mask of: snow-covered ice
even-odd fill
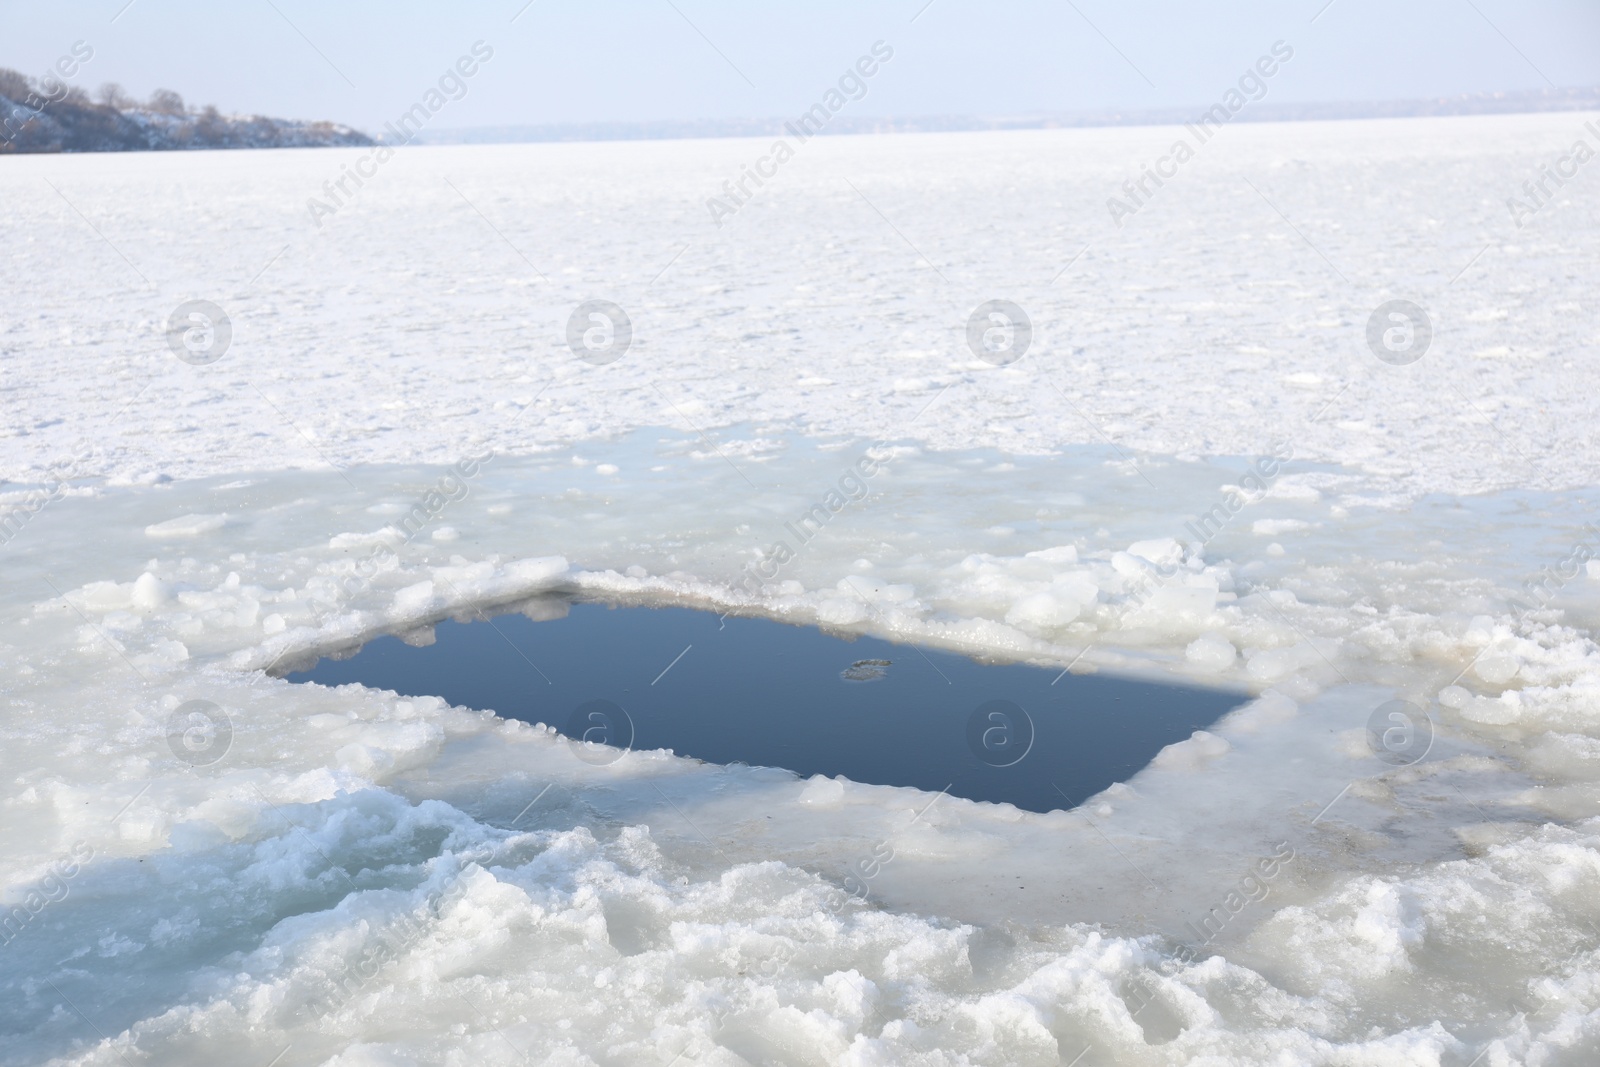
[[[1582,178],[1518,230],[1503,204],[1587,115],[1232,127],[1119,230],[1103,204],[1170,131],[1129,129],[816,140],[721,229],[703,207],[751,148],[740,141],[441,148],[406,150],[320,229],[303,207],[344,158],[335,151],[12,159],[0,177],[7,204],[0,380],[7,401],[0,635],[4,675],[0,1063],[420,1063],[1585,1064],[1600,1055],[1600,596],[1594,432],[1598,200]],[[424,642],[433,621],[503,609],[549,618],[569,592],[769,615],[1043,664],[1246,686],[1256,699],[1075,810],[1050,813],[638,751],[594,767],[549,731],[420,698],[287,684],[277,674],[384,632]],[[1368,316],[1390,298],[1423,304],[1435,329],[1424,359],[1395,367],[1367,350]],[[991,298],[1016,302],[1034,324],[1027,356],[1001,368],[967,350],[967,316]],[[566,319],[585,300],[613,300],[632,318],[632,348],[603,366],[573,357]],[[233,340],[212,364],[173,358],[166,317],[193,298],[225,308]],[[1371,742],[1399,700],[1422,712],[1391,753]]]

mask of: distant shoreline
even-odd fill
[[[1236,117],[1235,122],[1281,122],[1600,111],[1600,87],[1462,95],[1424,100],[1293,104],[1263,102]],[[487,126],[423,131],[408,143],[430,145],[573,142],[755,137],[783,135],[786,118],[678,121],[577,123]],[[1196,107],[1050,114],[1007,117],[963,116],[929,116],[912,118],[836,117],[821,134],[829,136],[899,133],[961,132],[1182,125],[1193,121],[1205,106]]]
[[[177,93],[158,89],[147,103],[136,102],[114,84],[102,85],[98,102],[69,80],[94,56],[94,50],[81,40],[41,79],[0,67],[0,155],[305,147],[363,146],[375,143],[364,133],[334,122],[277,119],[258,115],[223,115],[214,107],[190,108]]]
[[[0,136],[0,155],[259,148],[561,143],[730,138],[782,136],[789,118],[534,124],[421,130],[401,142],[382,134],[375,138],[350,126],[327,121],[292,121],[252,115],[221,115],[213,108],[161,112],[139,105],[119,107],[90,103],[84,94],[57,99],[37,98],[26,104],[0,94],[0,120],[6,120],[11,137]],[[1237,123],[1296,122],[1600,111],[1600,87],[1472,94],[1422,100],[1321,103],[1260,103],[1234,117]],[[1201,107],[1005,116],[838,117],[817,133],[823,136],[1180,126],[1194,121]]]

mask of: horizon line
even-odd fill
[[[1257,102],[1232,117],[1235,122],[1303,122],[1382,118],[1404,118],[1600,111],[1600,86],[1556,89],[1510,90],[1402,100],[1330,101],[1287,103]],[[410,139],[410,144],[469,144],[741,138],[783,134],[785,118],[728,118],[712,119],[609,120],[581,122],[507,123],[425,130]],[[1206,104],[1187,108],[1174,107],[1001,115],[837,116],[818,134],[839,136],[906,133],[966,132],[1182,125],[1204,112]]]

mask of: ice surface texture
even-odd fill
[[[744,421],[868,439],[911,437],[938,448],[990,446],[1031,454],[1074,443],[1172,455],[1257,455],[1287,437],[1301,457],[1356,466],[1383,484],[1420,492],[1599,483],[1585,399],[1598,391],[1590,297],[1597,268],[1596,203],[1579,182],[1518,230],[1504,200],[1584,131],[1582,114],[1232,126],[1120,230],[1108,221],[1104,202],[1176,135],[1167,128],[817,139],[722,229],[707,221],[703,202],[752,157],[752,141],[447,147],[401,153],[333,217],[314,227],[304,204],[360,150],[11,159],[0,181],[16,233],[0,279],[18,298],[0,306],[0,347],[27,355],[26,389],[9,393],[0,477],[35,479],[85,436],[102,445],[110,474],[131,479],[340,462],[452,462],[468,454],[585,440],[641,424],[708,429]],[[188,299],[215,301],[232,319],[231,353],[201,376],[167,351],[168,316]],[[1394,297],[1423,305],[1435,325],[1429,353],[1408,367],[1378,363],[1366,346],[1370,313]],[[633,321],[630,355],[595,372],[567,347],[568,318],[580,303],[614,300]],[[1034,325],[1026,357],[1001,369],[971,355],[966,330],[973,309],[998,297],[1019,304]],[[49,178],[116,248],[87,226],[42,179]]]

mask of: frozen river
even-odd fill
[[[1593,173],[1581,172],[1518,227],[1505,202],[1588,133],[1579,115],[1231,127],[1118,227],[1105,205],[1173,133],[1133,129],[816,139],[719,228],[704,206],[765,144],[745,140],[406,149],[319,226],[304,206],[350,157],[336,150],[33,158],[5,162],[1,314],[0,585],[0,805],[0,1063],[734,1063],[1583,1065],[1600,1054],[1600,561],[1600,450],[1594,449],[1600,214]],[[585,762],[550,730],[388,691],[291,685],[280,674],[385,633],[426,644],[439,620],[512,610],[547,619],[569,595],[759,615],[1007,661],[1248,691],[1250,702],[1073,810],[1038,813],[950,796],[644,752]],[[1026,315],[1025,329],[972,314],[991,300]],[[591,300],[621,308],[609,321],[572,316]],[[168,320],[190,300],[213,319]]]

